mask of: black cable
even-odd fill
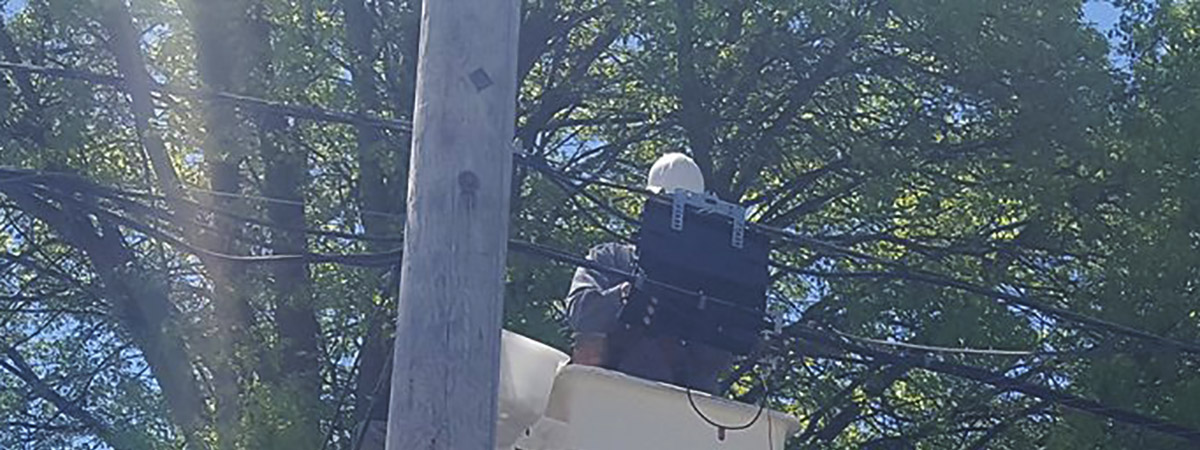
[[[948,287],[997,299],[1008,303],[1033,309],[1072,322],[1117,334],[1158,343],[1189,354],[1200,355],[1200,343],[1187,342],[1158,335],[1106,320],[1078,313],[1027,298],[975,285],[924,271],[910,269],[895,262],[886,260],[815,239],[797,235],[785,230],[758,224],[750,225],[793,243],[828,249],[854,258],[863,259],[900,268],[902,272],[867,272],[827,273],[796,268],[773,261],[772,267],[788,272],[811,276],[893,278],[910,280],[939,286]],[[337,262],[338,255],[278,255],[274,257],[244,257],[215,253],[210,256],[237,261],[249,262],[297,259],[307,262]],[[26,182],[37,179],[29,175],[38,174],[52,177],[65,176],[81,183],[91,182],[71,174],[55,174],[22,169],[0,168],[0,173],[15,174],[14,178],[5,179],[0,182]],[[518,157],[514,160],[523,161],[538,170],[555,170],[545,165],[531,162],[525,157]],[[649,191],[632,188],[625,188],[631,192],[649,193]],[[364,265],[373,266],[377,264],[373,261]],[[202,252],[212,252],[205,249],[196,249]],[[626,275],[625,280],[636,280]],[[597,201],[601,207],[609,206]]]
[[[790,329],[798,338],[843,349],[849,352],[867,356],[877,361],[885,361],[896,364],[906,364],[953,376],[965,378],[1024,393],[1082,411],[1200,443],[1200,431],[1189,428],[1120,408],[1112,408],[1095,401],[1014,380],[1006,376],[984,369],[941,362],[926,358],[914,358],[871,349],[867,347],[831,338],[814,328],[810,328],[802,324],[795,324]],[[355,257],[377,258],[387,257],[386,264],[393,264],[400,254],[330,255],[311,254],[299,255],[271,255],[263,257],[241,257],[233,255],[225,255],[195,247],[144,224],[72,198],[61,199],[97,213],[107,219],[200,253],[241,261],[295,261],[353,263]],[[635,275],[615,269],[547,247],[517,240],[510,240],[509,248],[519,252],[543,256],[553,260],[593,269],[631,280],[635,279]],[[682,295],[704,298],[702,294],[662,282],[645,280],[660,287]],[[707,297],[708,301],[729,304],[723,300]]]
[[[401,257],[403,249],[399,248],[383,252],[371,253],[347,254],[307,253],[297,254],[281,254],[254,256],[234,255],[197,246],[148,224],[115,213],[99,206],[88,203],[69,196],[55,196],[56,199],[65,204],[70,204],[80,209],[90,211],[117,224],[137,231],[200,255],[233,262],[242,263],[334,263],[346,265],[369,267],[389,266]]]
[[[879,278],[889,277],[921,281],[964,290],[981,295],[998,296],[1005,300],[1082,324],[1102,328],[1108,331],[1157,342],[1188,353],[1200,354],[1200,345],[1171,339],[1100,319],[1084,315],[1001,292],[979,287],[937,275],[914,271],[901,273],[889,272],[870,272],[826,273],[796,268],[772,261],[772,267],[788,272],[814,276],[872,277]],[[320,254],[249,256],[228,255],[188,245],[194,251],[227,260],[245,262],[299,261],[316,263],[329,262],[372,267],[389,264],[386,258],[395,257],[400,250],[372,255],[342,255]],[[0,174],[10,174],[12,178],[0,179],[0,184],[6,183],[35,181],[40,176],[69,180],[82,186],[124,194],[131,193],[123,190],[103,187],[83,178],[70,174],[47,173],[22,169],[0,168]],[[399,241],[397,237],[375,237],[346,233],[305,229],[292,230],[349,239]],[[585,259],[575,258],[570,255],[560,254],[556,257],[563,262],[569,262],[603,272],[611,272],[611,268],[594,265]],[[628,281],[635,281],[637,277],[631,274],[612,273]],[[708,298],[720,303],[744,309],[738,305],[718,299]],[[283,226],[258,220],[259,225],[277,227]],[[693,292],[675,292],[684,295],[699,295]],[[132,194],[140,196],[155,195],[133,192]],[[183,243],[178,238],[171,238],[172,242]],[[547,170],[545,165],[532,165]],[[806,242],[820,242],[805,238]],[[788,233],[777,229],[775,233]],[[867,254],[867,258],[878,259]],[[216,210],[202,205],[205,209]]]
[[[243,107],[276,113],[288,117],[371,127],[407,133],[411,133],[412,127],[410,122],[401,120],[389,119],[310,106],[288,104],[239,94],[201,89],[196,89],[159,85],[155,84],[150,87],[151,92],[197,98],[206,100],[232,103]],[[111,86],[123,90],[127,88],[123,77],[107,75],[78,69],[58,68],[19,63],[0,61],[0,69],[25,73],[32,73],[61,78],[78,80],[96,84]]]
[[[830,331],[841,337],[869,344],[892,347],[929,353],[938,353],[968,355],[996,356],[1017,357],[1044,356],[1056,355],[1064,352],[1055,352],[1020,350],[1007,350],[972,348],[963,347],[959,348],[917,344],[902,342],[888,341],[859,336],[843,332],[829,326]]]
[[[988,369],[939,361],[933,358],[920,358],[896,354],[874,349],[848,341],[830,337],[830,333],[813,326],[798,323],[789,330],[792,337],[821,345],[830,346],[849,352],[869,357],[875,361],[921,368],[934,372],[984,383],[1003,389],[1019,392],[1086,413],[1114,420],[1126,424],[1155,431],[1200,444],[1200,431],[1122,408],[1110,407],[1099,402],[1049,388],[1020,381]]]
[[[1200,355],[1200,343],[1183,341],[1158,335],[1135,328],[1051,305],[1029,298],[967,283],[962,281],[925,271],[903,268],[898,272],[877,271],[863,272],[824,272],[801,269],[773,262],[772,267],[796,274],[829,278],[888,278],[908,280],[931,285],[946,287],[995,299],[1004,303],[1024,307],[1095,330],[1101,330],[1116,334],[1153,342],[1193,355]]]
[[[1159,343],[1188,353],[1200,355],[1200,343],[1186,342],[1158,335],[1127,326],[1013,295],[932,274],[921,274],[909,271],[903,276],[916,281],[950,287],[1037,310],[1075,323],[1102,329],[1109,332]],[[151,87],[157,92],[191,96],[231,102],[241,105],[275,112],[286,116],[319,120],[411,132],[411,124],[404,121],[384,119],[306,106],[289,105],[257,98],[227,93],[162,87]],[[123,88],[125,83],[122,78],[73,69],[63,69],[0,61],[0,69],[41,74],[63,78],[75,79]],[[782,229],[759,224],[750,224],[755,228],[773,235],[785,241],[808,247],[817,247],[833,251],[839,254],[908,270],[900,264],[815,239],[802,236]],[[559,171],[562,176],[588,183],[604,186],[642,195],[653,195],[651,191],[601,179],[573,176]],[[538,167],[526,157],[513,158],[517,163],[530,165],[540,170],[544,169],[555,170],[547,166]]]
[[[514,161],[531,168],[549,179],[570,195],[582,195],[594,204],[603,209],[611,215],[620,219],[631,226],[640,226],[640,221],[616,209],[606,202],[602,201],[586,190],[588,184],[594,184],[609,185],[595,182],[591,183],[587,180],[573,177],[558,169],[553,168],[543,160],[537,159],[521,154],[514,154]],[[633,191],[641,195],[655,195],[649,191],[617,185],[620,189]],[[571,183],[573,181],[582,183],[578,185]]]
[[[865,277],[906,279],[932,285],[947,287],[992,298],[1003,302],[1036,310],[1076,324],[1097,328],[1108,332],[1158,343],[1191,354],[1200,355],[1200,343],[1187,342],[1155,334],[1107,320],[1068,310],[1029,298],[975,285],[934,273],[910,268],[899,262],[888,260],[809,237],[803,236],[781,228],[749,222],[748,227],[761,231],[782,241],[810,248],[815,247],[853,258],[880,264],[898,269],[898,272],[825,273],[796,268],[774,261],[770,263],[772,267],[789,272],[805,275],[831,277],[841,276],[846,277],[860,276]],[[595,183],[646,196],[655,195],[652,191],[606,182]],[[532,161],[526,157],[514,159],[541,171],[555,171],[552,167]],[[633,220],[609,207],[604,209],[627,221]],[[589,182],[586,178],[572,177],[559,171],[558,176]],[[593,200],[603,207],[603,203]]]
[[[133,208],[144,209],[149,208],[132,199],[145,199],[184,202],[190,206],[254,225],[280,230],[297,232],[317,236],[351,240],[395,243],[404,241],[401,235],[376,235],[329,230],[323,230],[282,224],[237,213],[227,209],[186,198],[165,194],[157,194],[99,185],[83,178],[68,174],[28,171],[30,174],[7,179],[0,178],[0,185],[10,182],[21,181],[33,181],[42,178],[57,178],[75,181],[74,187],[83,187],[97,195]],[[284,202],[285,200],[272,198],[228,193],[216,193],[241,198],[257,199],[272,202]],[[156,214],[161,220],[173,221],[170,213],[164,210]],[[23,170],[0,167],[0,175],[8,173],[23,173]],[[61,192],[61,186],[54,184],[44,184],[43,189],[53,189]],[[367,210],[359,212],[366,214],[394,215],[389,213]],[[304,203],[287,201],[299,205]],[[404,217],[395,213],[396,217]],[[198,223],[198,218],[192,218]],[[71,193],[62,192],[67,195]]]
[[[382,128],[406,132],[411,132],[411,124],[405,121],[379,118],[307,106],[290,105],[242,95],[156,86],[153,91],[221,100],[275,112],[288,116]],[[953,287],[1046,312],[1067,320],[1102,328],[1108,331],[1157,342],[1192,353],[1200,354],[1200,344],[1184,342],[1156,335],[1133,328],[994,290],[975,286],[956,280],[942,278],[933,273],[935,280],[909,272],[908,277],[916,276],[915,280]],[[125,84],[123,78],[74,69],[56,68],[0,61],[0,69],[74,79],[122,88]],[[783,229],[759,224],[750,225],[786,241],[804,246],[824,248],[846,256],[896,266],[897,263],[815,239],[799,235]],[[541,171],[555,171],[560,176],[586,183],[604,186],[642,195],[655,195],[650,190],[628,186],[599,178],[574,176],[535,161],[517,152],[514,162],[527,165]],[[627,220],[625,215],[610,208],[604,208]],[[602,208],[608,205],[593,199]]]
[[[550,172],[555,176],[582,183],[584,187],[591,185],[597,185],[644,196],[658,195],[649,189],[630,186],[598,177],[584,177],[570,174],[560,169],[555,168],[546,163],[543,159],[536,159],[523,153],[515,152],[514,157],[515,163],[527,166],[544,173]]]
[[[583,196],[602,208],[609,209],[609,205],[604,204],[596,200],[581,187],[571,186],[555,177],[551,176],[547,176],[546,178],[565,192],[570,200],[576,207],[579,211],[585,211],[582,204],[577,200],[576,196]],[[592,215],[584,213],[585,218],[595,226],[616,239],[627,244],[634,244],[633,239],[608,228]]]
[[[690,297],[700,300],[723,305],[730,308],[757,315],[763,313],[740,304],[694,291],[671,284],[643,277],[608,266],[545,246],[515,239],[509,239],[508,248],[513,251],[540,256],[560,262],[586,268],[614,276],[623,280],[633,282],[641,281],[680,296]]]
[[[692,393],[693,389],[689,386],[684,387],[687,398],[691,407],[695,414],[708,424],[718,429],[718,436],[720,440],[724,440],[726,431],[739,431],[747,429],[753,426],[759,420],[765,409],[769,396],[770,391],[766,377],[761,378],[764,390],[759,402],[758,408],[754,416],[746,423],[739,425],[729,425],[721,424],[710,418],[700,410],[698,406],[695,402]]]
[[[1200,431],[1195,430],[1124,409],[1108,407],[1098,402],[1069,394],[1057,392],[1040,386],[1032,385],[1013,380],[1006,376],[978,368],[938,362],[925,358],[913,358],[900,356],[880,351],[875,351],[863,346],[855,346],[853,352],[879,360],[887,360],[894,363],[910,364],[953,376],[971,379],[1000,387],[1011,389],[1082,411],[1116,420],[1124,423],[1149,429],[1200,443]],[[522,244],[515,249],[524,250],[564,262],[570,262],[582,266],[604,271],[619,276],[632,277],[618,270],[606,268],[592,262],[569,255],[563,255],[555,250],[541,248],[533,244],[510,241],[510,249],[515,244]],[[850,344],[823,336],[818,342],[834,345],[840,347]],[[669,286],[683,292],[689,292],[681,288]],[[709,422],[718,428],[722,425]]]
[[[1120,334],[1166,345],[1188,353],[1200,354],[1200,344],[1179,341],[1108,321],[1033,301],[1026,298],[972,285],[958,280],[945,279],[935,274],[930,278],[918,272],[907,272],[902,276],[916,280],[946,286],[1003,300],[1051,314],[1062,319]],[[156,92],[197,97],[220,101],[226,101],[245,106],[274,112],[287,116],[382,128],[411,133],[411,125],[402,121],[383,119],[310,107],[283,104],[262,99],[220,92],[175,88],[158,86],[153,88]],[[206,255],[244,262],[274,261],[333,262],[348,264],[355,262],[344,255],[305,254],[301,255],[272,255],[264,257],[247,257],[223,254],[192,246],[156,230],[154,235]],[[42,74],[81,80],[123,88],[123,78],[70,69],[62,69],[16,63],[0,62],[0,69]],[[787,241],[803,245],[830,249],[847,256],[888,264],[892,262],[810,238],[803,237],[787,231],[754,224],[759,229],[772,232]],[[1149,428],[1200,443],[1200,432],[1149,418],[1142,424]],[[580,181],[641,194],[651,194],[647,190],[625,186],[606,180],[571,177]],[[129,226],[138,223],[101,209],[100,213]],[[1067,399],[1083,410],[1094,409],[1091,401]],[[654,282],[664,288],[682,293],[689,292],[676,287]],[[390,253],[386,255],[357,255],[372,258],[381,256],[399,257]],[[517,249],[531,250],[534,248],[516,244]],[[727,303],[718,299],[708,298],[719,303]]]

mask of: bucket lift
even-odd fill
[[[502,340],[497,446],[499,450],[677,450],[717,449],[740,450],[783,449],[787,437],[799,431],[799,422],[787,414],[597,367],[567,364],[569,356],[546,345],[505,330]],[[765,314],[769,241],[746,226],[744,209],[711,196],[681,190],[648,199],[642,214],[642,227],[638,237],[639,276],[701,294],[693,296],[639,282],[620,316],[625,325],[641,327],[648,333],[676,336],[739,354],[749,353],[766,327]]]
[[[799,431],[799,421],[784,413],[684,389],[664,383],[650,381],[596,367],[566,364],[569,356],[544,344],[505,330],[502,337],[501,375],[498,403],[497,450],[696,450],[705,449],[742,450],[783,449],[787,437]],[[705,418],[716,423],[731,426],[750,424],[746,429],[725,431],[711,425]]]

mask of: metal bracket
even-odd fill
[[[685,210],[686,210],[686,197],[679,194],[687,191],[676,191],[676,192],[672,200],[672,211],[671,226],[672,230],[678,232],[683,230]]]
[[[734,248],[742,249],[744,245],[745,225],[745,220],[744,209],[743,214],[735,215],[733,218],[731,244]]]
[[[683,230],[686,207],[693,206],[702,214],[714,214],[730,218],[732,222],[731,245],[735,248],[740,249],[744,247],[744,240],[746,225],[746,209],[739,205],[722,201],[714,195],[697,193],[681,189],[672,192],[672,206],[671,229],[678,232]]]

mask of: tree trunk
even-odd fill
[[[384,164],[385,161],[397,162],[399,152],[388,152],[388,144],[380,130],[367,126],[357,126],[356,131],[356,159],[359,167],[358,194],[361,220],[366,233],[377,235],[392,235],[401,229],[403,222],[393,215],[401,210],[403,196],[393,195],[397,189],[403,189],[405,180],[400,174],[404,164]],[[385,371],[386,361],[389,356],[391,337],[388,328],[391,307],[370,302],[365,335],[355,387],[354,429],[362,429],[366,421],[386,417],[387,390],[381,387],[381,380],[385,383],[389,376]],[[357,112],[364,114],[378,114],[382,108],[376,71],[374,67],[377,52],[373,40],[376,25],[363,0],[341,0],[341,6],[345,14],[345,33],[350,52],[352,85],[357,103]],[[368,242],[368,249],[373,252],[387,250],[377,242]],[[395,92],[402,98],[408,98],[412,92]],[[393,167],[392,173],[385,173],[385,167]],[[370,430],[382,431],[384,427],[374,427]],[[382,443],[382,438],[366,440]],[[403,72],[391,75],[405,78]]]
[[[237,441],[242,413],[240,379],[245,359],[255,357],[244,353],[252,348],[248,343],[252,314],[245,290],[240,288],[244,277],[228,264],[206,265],[213,288],[213,332],[215,336],[210,367],[216,402],[217,424],[220,448],[231,449]],[[196,42],[198,72],[205,87],[216,91],[244,94],[264,43],[253,40],[248,21],[252,16],[252,4],[247,0],[221,0],[201,3],[192,2],[186,3]],[[204,158],[212,190],[225,193],[241,193],[240,166],[246,155],[246,130],[240,126],[241,119],[232,105],[220,102],[207,102],[202,106],[206,132],[203,142]],[[204,238],[203,247],[231,254],[234,249],[232,237],[241,231],[235,220],[214,214],[213,221],[215,231]],[[225,209],[233,209],[239,203],[227,197],[211,197],[210,206]]]
[[[198,217],[197,211],[184,201],[185,193],[161,137],[152,130],[150,120],[155,113],[151,93],[151,81],[140,51],[138,34],[129,11],[122,2],[102,5],[102,20],[110,34],[110,46],[116,57],[119,68],[126,82],[125,87],[131,98],[137,134],[161,189],[167,194],[169,203],[179,211],[184,223],[180,225],[186,230],[195,230],[190,221]],[[165,372],[155,371],[158,383],[162,386],[173,418],[189,437],[194,436],[204,425],[201,420],[203,407],[196,378],[191,375],[190,362],[183,366],[159,362]],[[121,286],[125,279],[112,272],[114,268],[132,265],[135,257],[132,251],[120,245],[114,245],[115,250],[92,256],[99,274],[110,284]],[[190,361],[189,354],[181,343],[172,349],[175,353],[156,351],[159,344],[153,344],[149,347],[141,346],[148,359],[154,358]],[[169,315],[161,312],[154,318],[160,333]],[[142,343],[157,341],[157,336],[142,332]],[[103,261],[114,252],[121,255],[118,261]],[[160,298],[167,303],[165,285],[159,288],[165,291],[154,294]],[[184,369],[188,374],[173,373]],[[212,264],[211,257],[204,262]]]
[[[172,418],[185,432],[192,434],[203,426],[203,398],[185,339],[174,331],[178,312],[169,297],[167,284],[150,270],[143,269],[137,262],[131,249],[126,247],[123,234],[112,224],[95,226],[85,215],[77,213],[85,208],[84,200],[71,199],[58,208],[32,192],[13,186],[4,190],[6,197],[16,202],[22,210],[44,222],[73,246],[83,251],[103,284],[104,296],[112,301],[113,313],[128,332],[133,343],[139,348],[162,390]]]
[[[320,328],[313,309],[312,287],[307,264],[301,261],[273,264],[270,268],[271,279],[268,286],[273,294],[275,312],[274,317],[281,355],[277,381],[288,402],[299,413],[288,429],[280,431],[288,435],[284,442],[310,443],[320,440],[319,403],[321,388]],[[307,157],[301,146],[288,145],[282,117],[267,116],[260,119],[260,149],[265,168],[264,192],[268,197],[282,199],[290,202],[270,202],[266,208],[270,222],[292,226],[301,226],[306,222],[302,188],[306,179]],[[300,254],[308,250],[304,232],[275,230],[272,234],[270,246],[274,254]]]

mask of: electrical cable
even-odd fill
[[[755,414],[750,420],[743,424],[737,425],[728,425],[719,423],[712,419],[702,412],[694,400],[693,395],[693,389],[689,386],[684,387],[685,393],[693,412],[705,422],[718,430],[718,436],[719,440],[724,440],[726,431],[739,431],[748,429],[757,423],[764,411],[766,406],[770,391],[766,377],[761,377],[764,391]]]
[[[153,92],[216,101],[232,103],[243,107],[272,112],[288,117],[385,129],[405,133],[411,133],[412,127],[409,121],[389,119],[310,106],[288,104],[245,95],[201,89],[195,89],[154,84],[149,88]],[[95,84],[110,86],[123,90],[127,88],[123,77],[107,75],[76,69],[47,67],[29,64],[0,61],[0,69],[83,81]]]
[[[586,190],[589,183],[586,179],[582,179],[568,175],[562,171],[552,167],[543,160],[535,160],[525,154],[514,154],[514,161],[531,168],[545,176],[570,195],[578,195],[583,196],[611,215],[620,219],[631,226],[640,226],[640,221],[618,210],[606,202],[600,200]],[[646,190],[638,190],[638,195],[656,195]],[[636,189],[622,186],[621,189]],[[571,183],[573,181],[582,183],[578,185]]]
[[[634,187],[599,177],[585,177],[577,175],[572,175],[562,170],[553,167],[548,164],[542,159],[534,159],[529,155],[519,152],[514,152],[514,162],[527,166],[544,173],[549,173],[555,176],[582,183],[585,187],[589,185],[597,185],[644,196],[657,195],[655,192],[645,188]]]
[[[845,333],[829,326],[830,331],[842,337],[864,343],[932,353],[961,354],[970,355],[1021,357],[1059,354],[1059,352],[1049,352],[1018,350],[1005,350],[970,348],[957,348],[881,340]]]
[[[823,332],[799,323],[789,328],[791,335],[799,339],[835,347],[845,351],[896,364],[907,364],[948,375],[965,378],[1024,393],[1082,411],[1200,443],[1200,431],[1192,429],[1124,409],[1109,407],[1098,402],[1043,387],[1020,382],[1003,375],[980,368],[950,364],[926,358],[916,358],[875,350],[844,340],[833,339],[826,335],[838,335],[832,332]],[[510,240],[509,247],[515,251],[538,255],[560,262],[590,268],[632,280],[634,275],[550,248],[527,242]],[[77,206],[90,210],[107,219],[192,250],[208,254],[215,254],[210,251],[193,247],[178,239],[132,220],[98,207],[91,206],[72,198],[64,198]],[[371,258],[386,256],[388,265],[392,265],[399,254],[331,255],[271,255],[264,257],[239,257],[235,255],[216,255],[241,261],[313,260],[319,262],[353,263],[356,256]],[[664,283],[645,280],[682,295],[690,295],[700,299],[702,294]],[[709,297],[707,301],[724,302],[723,300]]]
[[[13,174],[14,178],[0,178],[0,185],[21,181],[27,182],[42,179],[51,179],[68,180],[77,187],[90,184],[89,189],[104,197],[129,204],[132,198],[185,202],[191,206],[256,225],[291,231],[302,232],[313,235],[365,241],[398,242],[402,240],[401,236],[382,236],[315,229],[285,225],[244,215],[216,206],[190,199],[167,194],[158,194],[126,188],[103,186],[73,174],[57,172],[46,172],[27,169],[20,169],[0,166],[0,175]],[[303,206],[304,202],[263,196],[222,192],[186,186],[182,189],[220,197],[254,200],[270,203]],[[359,214],[403,219],[406,215],[380,211],[359,209]],[[56,188],[61,186],[48,184],[44,187]]]
[[[878,351],[873,351],[865,347],[858,346],[848,349],[854,353],[871,357],[876,360],[885,359],[898,364],[910,364],[940,373],[974,380],[1000,387],[1011,389],[1082,411],[1116,420],[1130,425],[1142,427],[1200,443],[1200,431],[1196,430],[1120,408],[1111,408],[1092,400],[1013,380],[1006,376],[978,368],[934,361],[928,358],[915,358]],[[823,336],[801,335],[799,338],[835,346],[843,349],[850,344]],[[536,247],[526,247],[549,258],[556,258],[556,252],[546,252]],[[793,328],[793,330],[803,330],[803,328]],[[559,261],[563,262],[579,262],[577,261]],[[563,259],[576,259],[572,257]]]
[[[1086,413],[1107,418],[1130,425],[1151,430],[1183,439],[1196,444],[1200,444],[1200,431],[1122,408],[1111,407],[1099,402],[1045,387],[1023,382],[993,371],[977,367],[949,363],[930,358],[916,358],[873,349],[844,340],[831,338],[830,333],[815,327],[797,323],[792,330],[796,338],[839,348],[845,351],[869,357],[878,362],[906,365],[960,378],[973,380],[1004,389],[1019,392]]]
[[[530,242],[514,239],[509,239],[508,249],[518,252],[547,258],[558,262],[586,268],[614,276],[625,281],[636,282],[641,281],[680,296],[696,298],[753,314],[761,314],[759,312],[737,303],[686,289],[667,283],[639,276],[635,274],[601,264],[594,261],[548,247]]]
[[[1104,330],[1108,332],[1158,343],[1195,355],[1200,355],[1200,343],[1187,342],[1151,333],[1107,320],[1079,313],[1025,297],[975,285],[926,271],[909,268],[898,262],[888,260],[802,235],[777,227],[754,223],[748,225],[780,240],[805,247],[815,247],[853,258],[897,268],[899,272],[824,273],[796,268],[774,261],[770,263],[773,268],[804,275],[832,277],[841,276],[847,277],[860,276],[865,277],[906,279],[927,284],[947,287],[988,297],[1007,303],[1032,309],[1078,324]],[[605,185],[641,195],[656,195],[647,190],[611,183]],[[522,161],[540,171],[555,170],[545,164],[535,163],[524,157],[517,160]],[[604,209],[627,221],[631,219],[609,207]],[[599,205],[606,206],[596,200]]]
[[[255,256],[233,255],[209,249],[189,243],[164,231],[152,226],[127,217],[122,216],[99,206],[90,204],[69,196],[55,196],[59,201],[71,204],[80,209],[87,210],[116,223],[200,255],[237,263],[336,263],[353,266],[374,267],[393,265],[401,256],[403,249],[399,248],[383,252],[350,254],[305,253],[299,254],[280,254]]]
[[[1131,337],[1155,342],[1191,354],[1200,355],[1200,344],[1182,341],[1154,334],[1116,323],[1067,310],[1019,296],[974,285],[938,275],[901,267],[905,272],[867,272],[827,273],[796,268],[773,261],[771,267],[789,272],[812,276],[837,277],[865,277],[905,279],[953,288],[997,299],[1039,311],[1080,324]],[[898,264],[811,238],[801,236],[783,229],[757,224],[750,225],[787,241],[803,245],[810,245],[832,250],[851,257],[897,266]],[[29,181],[28,175],[37,174],[48,176],[66,176],[84,184],[90,181],[74,175],[34,171],[26,169],[0,168],[0,173],[20,174],[20,181]],[[543,173],[555,170],[547,165],[535,163],[523,155],[516,154],[514,159],[525,163]],[[646,190],[622,186],[625,191],[643,194],[653,194]],[[221,195],[261,199],[270,198],[228,193],[218,193]],[[607,205],[594,199],[601,208],[612,209]],[[314,257],[313,261],[324,261],[325,257]],[[233,255],[220,255],[228,258],[238,258]],[[12,178],[1,181],[14,182]]]
[[[608,206],[596,200],[580,187],[572,186],[568,186],[564,181],[552,176],[545,177],[551,182],[567,193],[568,197],[578,210],[585,211],[582,204],[577,200],[576,196],[583,196],[593,201],[593,203],[603,208],[609,207]],[[595,226],[614,238],[626,244],[634,244],[633,239],[608,228],[591,214],[584,214],[586,219]]]
[[[339,262],[344,261],[352,265],[365,265],[369,266],[386,265],[373,257],[364,260],[339,260],[341,256],[325,254],[294,255],[242,256],[224,254],[194,247],[193,250],[223,259],[245,262],[264,262],[298,260],[308,262]],[[14,178],[0,179],[0,182],[28,182],[38,179],[34,175],[50,177],[69,177],[75,182],[87,184],[91,181],[69,174],[45,173],[23,169],[0,168],[0,174],[11,174]],[[312,234],[325,235],[347,239],[380,240],[399,241],[397,237],[372,237],[347,233],[305,229],[292,231],[301,231]],[[873,272],[867,273],[859,272],[835,275],[851,276],[863,276],[884,277],[888,276],[907,277],[913,274],[900,274],[885,272]],[[1143,338],[1169,344],[1173,348],[1187,348],[1190,344],[1180,342],[1176,343],[1169,338],[1150,335]],[[167,197],[104,187],[92,183],[91,186],[116,193],[161,198]],[[778,269],[809,275],[822,276],[821,272],[810,271],[773,263],[772,266]],[[283,228],[284,226],[255,219],[255,224]],[[626,280],[636,280],[636,275],[621,273],[614,273]],[[591,264],[583,259],[575,258],[576,265],[587,267]],[[997,351],[989,353],[998,356],[1023,356],[1019,354],[1009,354]],[[395,251],[381,254],[377,257],[391,257],[399,252]],[[899,346],[907,344],[876,342],[876,344]],[[199,205],[225,214],[233,214],[219,209]],[[959,350],[964,353],[984,353],[976,350]],[[596,267],[588,267],[602,272],[608,268]],[[557,255],[561,257],[572,255]],[[1087,321],[1094,320],[1088,317]],[[938,351],[949,350],[944,348]],[[823,274],[831,276],[836,274]]]
[[[1176,340],[1009,294],[932,274],[932,278],[920,272],[907,272],[893,275],[955,288],[1006,301],[1051,314],[1062,319],[1128,336],[1156,342],[1191,354],[1200,354],[1200,345]],[[411,125],[406,121],[384,119],[312,107],[291,105],[229,93],[160,86],[151,89],[160,93],[195,97],[212,100],[230,102],[242,106],[273,112],[290,117],[381,128],[403,132],[411,132]],[[1155,419],[1147,419],[1135,413],[1125,413],[1118,409],[1104,407],[1098,403],[1040,388],[1033,391],[1049,395],[1047,399],[1088,412],[1105,411],[1123,413],[1108,417],[1200,443],[1200,432]],[[196,252],[237,261],[288,261],[354,263],[347,255],[306,254],[302,255],[271,255],[263,257],[247,257],[223,254],[192,246],[178,239],[152,229],[155,236]],[[125,84],[123,78],[70,69],[62,69],[0,61],[0,69],[75,79],[122,88]],[[889,265],[898,263],[796,234],[789,231],[755,224],[758,229],[772,233],[786,241],[810,247],[816,247],[854,258]],[[583,182],[644,194],[649,191],[595,178],[582,178],[563,174]],[[513,248],[546,256],[550,254],[530,243],[513,242]],[[128,226],[138,226],[136,222],[99,208],[97,212]],[[355,256],[399,258],[399,253],[360,255]],[[18,181],[10,178],[2,183],[12,183]],[[583,261],[571,257],[575,261],[559,261],[578,263]],[[578,264],[585,267],[591,264]]]

